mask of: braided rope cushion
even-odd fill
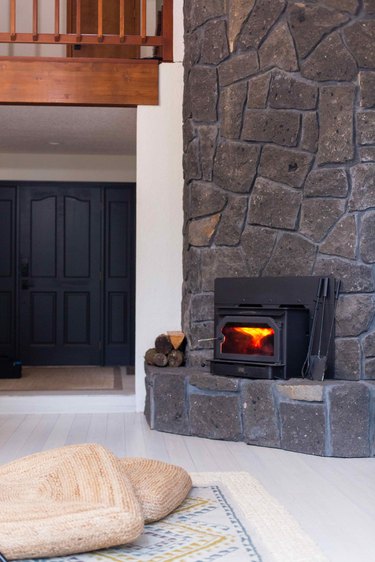
[[[117,458],[101,446],[95,445],[79,445],[66,447],[32,455],[0,467],[0,550],[8,559],[60,556],[124,544],[134,540],[143,532],[143,517],[140,506],[130,481],[123,472]]]
[[[119,460],[123,469],[124,475],[130,479],[132,483],[136,494],[142,507],[145,523],[150,523],[161,519],[176,509],[183,501],[187,496],[192,486],[192,482],[190,476],[183,468],[160,461],[141,458],[125,458]]]

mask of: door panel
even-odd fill
[[[44,185],[40,186],[23,186],[20,190],[20,251],[21,273],[20,312],[21,354],[24,363],[44,365],[73,364],[101,364],[100,321],[100,306],[101,286],[100,275],[101,253],[101,191],[97,188]]]
[[[105,242],[106,248],[105,289],[105,356],[106,364],[123,364],[124,357],[127,364],[133,364],[134,360],[134,243],[135,222],[134,217],[134,185],[126,189],[107,189],[105,202],[106,216]]]
[[[0,190],[0,355],[7,355],[15,358],[16,350],[16,343],[15,320],[16,313],[15,302],[15,227],[16,201],[16,189],[11,187],[5,187]]]

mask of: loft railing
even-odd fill
[[[87,45],[99,45],[151,47],[157,47],[162,59],[166,61],[172,61],[173,53],[173,0],[164,0],[161,18],[161,31],[159,35],[147,35],[147,0],[134,0],[139,3],[138,8],[141,14],[139,34],[126,34],[126,3],[130,0],[115,0],[119,7],[118,33],[105,33],[103,4],[108,0],[93,0],[97,5],[97,25],[94,33],[83,33],[84,25],[81,0],[71,0],[74,6],[75,19],[74,32],[62,32],[60,22],[60,0],[50,0],[54,5],[54,33],[41,33],[39,27],[39,0],[32,0],[32,21],[30,26],[31,32],[26,33],[17,31],[17,0],[10,0],[9,13],[9,32],[0,32],[0,43],[11,44],[53,44],[82,46]],[[18,0],[24,4],[26,0]]]

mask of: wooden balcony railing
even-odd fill
[[[158,103],[158,64],[160,60],[168,62],[173,60],[173,0],[164,0],[158,24],[158,32],[148,34],[147,0],[50,0],[50,15],[53,14],[49,32],[40,29],[40,14],[46,3],[40,4],[38,0],[9,0],[9,30],[0,32],[0,43],[12,45],[22,44],[43,45],[66,45],[66,54],[59,57],[11,56],[0,57],[0,104],[47,104],[136,106],[141,104],[154,105]],[[24,15],[22,11],[22,26],[17,27],[17,8],[24,7],[27,2],[31,2],[28,13],[32,16],[29,25],[25,26]],[[66,16],[66,26],[61,24],[62,7]],[[142,58],[142,47],[155,47],[147,50],[146,58]],[[4,19],[0,12],[0,18],[4,30]],[[25,27],[31,31],[24,32]]]
[[[17,31],[16,15],[17,11],[17,0],[10,0],[10,13],[9,32],[0,32],[0,43],[18,44],[16,43],[43,44],[90,45],[108,45],[150,47],[158,47],[161,52],[162,61],[173,61],[173,0],[164,0],[163,5],[161,31],[160,35],[147,35],[147,0],[111,0],[111,2],[119,11],[117,32],[106,33],[104,25],[104,6],[108,5],[108,0],[91,0],[97,14],[97,23],[95,31],[88,33],[82,32],[85,23],[82,17],[82,5],[84,0],[68,0],[68,13],[74,11],[74,32],[61,33],[60,24],[60,0],[50,0],[54,5],[54,33],[40,33],[38,22],[39,0],[32,0],[32,32],[28,33]],[[134,4],[141,15],[140,28],[138,33],[133,29],[130,35],[126,33],[127,22],[126,17],[126,6],[129,2]],[[24,4],[25,0],[18,0]]]

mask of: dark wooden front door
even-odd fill
[[[87,184],[21,184],[16,187],[0,188],[0,350],[0,354],[20,357],[24,364],[53,365],[85,364],[90,365],[133,364],[134,357],[134,184],[113,187]],[[16,210],[17,193],[19,202],[18,216]],[[18,236],[18,251],[14,241]]]
[[[46,185],[42,187],[20,187],[20,350],[23,361],[28,364],[50,365],[65,364],[101,364],[100,318],[101,266],[101,246],[100,215],[101,211],[100,190],[93,188],[77,188]]]

